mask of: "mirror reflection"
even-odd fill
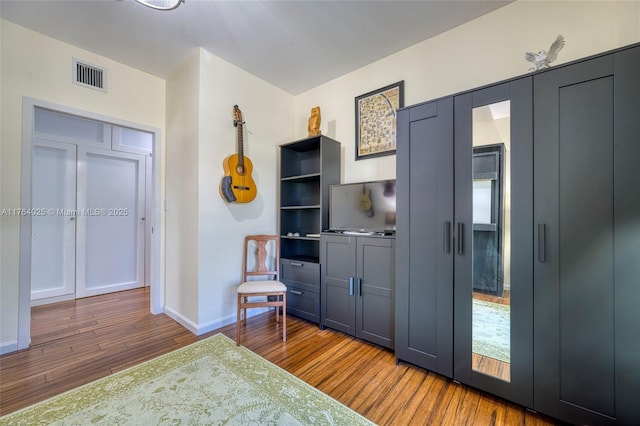
[[[510,163],[509,159],[510,143],[510,100],[475,108],[473,112],[473,263],[472,334],[472,369],[510,382],[510,312]]]

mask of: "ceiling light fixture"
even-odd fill
[[[185,2],[185,0],[134,0],[137,2],[148,7],[158,10],[172,10],[177,8],[181,4]]]

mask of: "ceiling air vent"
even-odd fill
[[[106,92],[106,70],[102,68],[82,62],[74,58],[73,61],[73,82],[76,84],[87,87]]]

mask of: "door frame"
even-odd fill
[[[163,313],[165,304],[164,247],[162,196],[162,182],[164,178],[164,172],[161,167],[163,155],[162,131],[157,128],[75,108],[29,97],[23,95],[22,122],[21,165],[21,209],[32,209],[32,170],[35,108],[42,108],[73,115],[109,124],[141,130],[154,134],[152,157],[152,205],[150,221],[153,231],[151,238],[151,271],[150,284],[151,290],[150,311],[153,315]],[[30,344],[31,318],[31,247],[32,221],[30,215],[21,216],[20,225],[18,323],[17,350],[28,348]]]

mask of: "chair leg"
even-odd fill
[[[240,316],[241,310],[240,306],[241,302],[241,297],[239,294],[237,297],[237,311],[236,332],[236,345],[239,346],[240,342],[240,323],[241,319]]]
[[[282,309],[283,309],[282,315],[283,321],[283,342],[286,342],[286,293],[284,293],[283,296],[283,305]]]

